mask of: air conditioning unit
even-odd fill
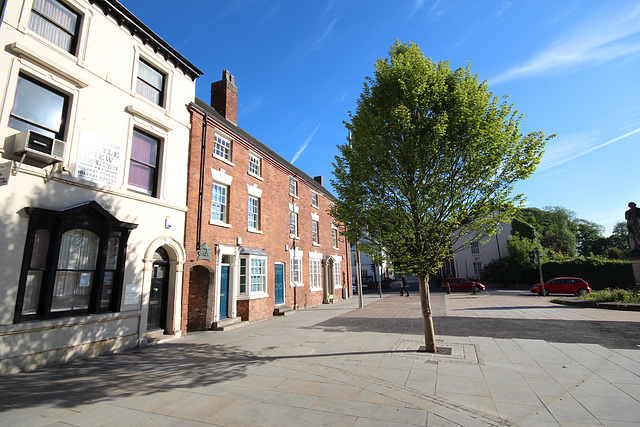
[[[30,159],[36,160],[43,163],[50,164],[64,161],[65,146],[67,142],[40,134],[32,130],[25,130],[15,135],[13,150],[14,154],[23,155]]]

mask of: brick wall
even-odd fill
[[[323,256],[334,255],[343,256],[341,266],[344,277],[350,277],[347,241],[341,235],[337,250],[333,249],[331,229],[332,218],[327,214],[331,201],[329,197],[316,189],[302,177],[296,176],[284,165],[276,161],[246,141],[233,125],[225,126],[209,117],[207,121],[206,137],[207,145],[204,162],[201,227],[201,244],[206,243],[212,248],[212,262],[197,261],[198,225],[198,207],[201,184],[203,126],[206,117],[200,106],[191,105],[190,110],[192,115],[189,165],[188,206],[185,241],[187,255],[184,283],[190,285],[183,288],[183,301],[188,301],[192,292],[201,294],[202,290],[190,280],[191,268],[197,263],[215,269],[215,244],[236,245],[239,237],[242,246],[263,249],[267,254],[267,287],[268,297],[248,300],[239,300],[237,305],[238,315],[244,320],[260,320],[272,315],[275,307],[274,283],[276,263],[284,263],[284,282],[285,304],[300,308],[323,303],[323,291],[310,292],[309,252],[320,252]],[[228,222],[232,227],[224,227],[210,224],[212,177],[211,170],[222,169],[233,178],[228,194]],[[260,201],[260,234],[248,231],[248,186],[256,185],[263,192]],[[290,250],[294,246],[303,251],[303,286],[290,287]],[[212,156],[216,131],[232,139],[231,164]],[[291,239],[289,235],[289,203],[295,203],[298,207],[298,239]],[[250,151],[262,158],[261,180],[248,173]],[[319,246],[312,245],[312,212],[319,216]],[[289,179],[292,175],[298,182],[298,198],[289,195]],[[188,307],[183,312],[183,332],[189,322],[196,322]],[[312,206],[311,192],[318,194],[318,208]],[[342,298],[342,289],[336,289],[336,298]],[[351,290],[350,283],[345,281],[350,295]],[[322,276],[323,282],[325,273],[323,267]]]

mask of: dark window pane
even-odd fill
[[[53,133],[55,137],[61,139],[64,128],[63,117],[66,111],[66,106],[68,101],[68,97],[62,95],[30,79],[23,76],[19,76],[14,102],[9,123],[10,127],[19,130],[32,129],[42,133]]]

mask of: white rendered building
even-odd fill
[[[186,106],[195,99],[195,79],[203,73],[179,54],[116,0],[7,0],[1,3],[0,35],[0,69],[3,77],[0,89],[0,210],[2,221],[0,272],[0,373],[12,371],[129,348],[145,343],[150,330],[158,334],[179,335],[180,330],[182,283],[190,116]]]
[[[499,260],[508,255],[507,241],[511,234],[511,222],[507,223],[502,223],[499,231],[496,235],[489,237],[479,237],[463,236],[458,239],[458,245],[454,247],[454,257],[445,268],[453,266],[454,274],[443,272],[443,277],[452,276],[461,277],[474,280],[478,280],[481,275],[483,267],[495,260]],[[462,248],[462,245],[471,238],[471,242],[470,247]]]

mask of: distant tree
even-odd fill
[[[546,207],[542,210],[537,208],[521,208],[515,217],[529,224],[536,230],[538,238],[542,246],[560,257],[575,256],[577,237],[576,239],[577,227],[574,223],[575,217],[575,213],[563,207],[558,206]]]
[[[350,134],[349,142],[339,146],[340,153],[334,164],[334,185],[338,198],[332,210],[333,217],[357,235],[364,229],[381,243],[397,271],[418,275],[426,349],[435,353],[436,347],[427,281],[451,254],[452,247],[466,247],[454,241],[468,235],[490,236],[496,233],[501,223],[511,218],[523,195],[511,195],[513,183],[534,173],[547,139],[541,131],[523,135],[519,127],[521,117],[512,105],[495,97],[486,84],[470,73],[469,66],[452,70],[447,62],[434,62],[426,58],[416,44],[395,42],[386,58],[377,60],[373,78],[367,78],[355,112],[346,126]]]
[[[609,243],[609,248],[616,248],[622,251],[626,254],[629,250],[627,224],[623,221],[621,222],[617,222],[614,226],[612,234],[608,239]]]
[[[583,257],[587,257],[591,254],[598,255],[604,255],[605,253],[599,240],[603,238],[604,227],[593,222],[582,219],[577,219],[574,221],[577,231],[576,235],[577,239],[577,246],[578,254]]]

